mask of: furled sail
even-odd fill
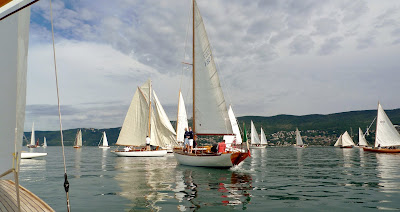
[[[368,144],[362,131],[360,127],[359,129],[359,141],[358,145],[361,146],[368,146]]]
[[[35,144],[35,135],[34,124],[33,122],[32,127],[31,136],[30,145],[34,146]]]
[[[118,145],[133,146],[141,146],[146,145],[146,136],[148,136],[149,112],[149,104],[148,100],[149,96],[150,80],[149,80],[140,87],[138,87],[134,95],[127,113],[123,124],[116,144]]]
[[[347,131],[343,134],[342,139],[342,146],[355,146],[355,145],[352,139],[348,133]]]
[[[177,134],[176,140],[179,142],[183,142],[184,140],[185,127],[187,130],[188,128],[188,123],[186,110],[185,105],[182,94],[183,93],[179,92],[178,110],[177,121],[176,135]]]
[[[0,77],[0,141],[1,145],[0,152],[0,175],[13,168],[19,169],[20,154],[22,146],[23,135],[25,114],[26,96],[26,82],[27,62],[29,38],[30,8],[26,8],[12,15],[0,22],[0,62],[1,66]],[[20,1],[2,1],[0,4],[0,18],[10,13],[10,7],[19,7]],[[14,179],[13,175],[6,175],[4,179]],[[25,5],[26,1],[20,4]]]
[[[260,139],[257,132],[255,127],[253,121],[251,121],[251,144],[255,145],[256,144],[260,144]]]
[[[156,146],[166,147],[170,146],[174,146],[178,145],[177,141],[176,140],[176,134],[174,129],[171,124],[171,123],[162,106],[155,92],[153,90],[153,96],[155,108],[154,112],[152,116],[153,117],[154,117],[151,128],[152,132],[151,140],[155,143]]]
[[[196,3],[194,1],[194,35],[195,39],[194,54],[194,66],[195,74],[194,89],[195,95],[194,97],[195,107],[194,111],[195,115],[195,129],[197,134],[232,134],[232,127],[230,122],[224,97],[219,78],[214,61],[210,45],[202,18]]]
[[[103,133],[103,146],[107,147],[108,146],[108,142],[107,137],[105,131]]]
[[[301,137],[300,132],[297,127],[296,130],[296,145],[299,146],[303,145],[303,142]]]
[[[267,145],[268,143],[267,139],[266,138],[265,134],[262,128],[261,129],[261,133],[260,131],[261,135],[261,145]]]
[[[377,122],[376,120],[377,125],[376,134],[375,147],[378,147],[380,144],[380,147],[393,146],[395,146],[400,145],[400,136],[399,134],[386,114],[382,107],[380,103],[378,103]]]

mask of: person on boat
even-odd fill
[[[148,151],[152,150],[150,148],[150,144],[151,140],[149,136],[146,136],[146,150]]]
[[[188,151],[189,149],[189,139],[190,137],[189,132],[187,128],[185,128],[184,139],[184,151]]]
[[[193,150],[193,146],[194,134],[190,126],[189,129],[189,133],[188,131],[189,137],[189,151],[191,154]]]
[[[226,149],[226,147],[225,140],[224,140],[218,144],[218,153],[224,153]]]

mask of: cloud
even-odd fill
[[[341,37],[335,37],[325,40],[325,41],[321,46],[318,52],[321,55],[328,55],[339,49],[341,47],[339,43],[343,41],[343,38]]]
[[[303,35],[299,35],[294,38],[294,40],[290,43],[290,47],[289,45],[292,54],[307,54],[314,46],[314,41],[308,36]]]

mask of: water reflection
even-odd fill
[[[46,178],[46,162],[47,161],[42,158],[38,158],[40,159],[25,159],[21,160],[20,165],[20,169],[22,173],[23,177],[23,181],[30,182],[35,182],[44,181]]]
[[[400,155],[394,154],[376,154],[377,164],[378,162],[378,166],[377,168],[379,172],[378,176],[380,181],[381,189],[382,187],[382,192],[387,193],[398,193],[400,189],[400,172],[399,167]]]
[[[82,148],[79,148],[75,149],[74,147],[75,153],[75,159],[74,164],[75,170],[74,170],[75,172],[74,177],[76,178],[80,178],[82,176],[81,169],[81,162],[82,164],[81,160]]]

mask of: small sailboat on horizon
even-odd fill
[[[351,138],[348,132],[346,131],[344,131],[346,132],[341,135],[340,136],[334,145],[335,147],[346,148],[352,148],[356,145],[355,144]]]
[[[43,143],[42,147],[45,148],[47,147],[47,142],[46,137],[44,137],[43,142]]]
[[[30,144],[27,145],[28,148],[36,148],[38,147],[35,141],[35,136],[34,123],[32,124],[32,128],[31,135]]]
[[[301,136],[300,132],[297,127],[295,133],[296,137],[296,141],[295,148],[304,148],[304,144],[302,139]]]
[[[359,135],[359,140],[358,147],[368,147],[368,144],[366,140],[365,136],[362,131],[360,127],[359,129],[359,132],[358,137]]]
[[[400,135],[396,129],[383,109],[380,103],[378,102],[377,116],[376,123],[375,145],[372,149],[372,147],[363,147],[364,152],[365,151],[381,153],[400,153]]]
[[[80,128],[77,132],[75,139],[73,148],[81,148],[82,146],[82,133]]]
[[[263,149],[267,147],[262,145],[261,146],[261,142],[258,134],[254,124],[252,120],[251,121],[251,133],[250,137],[251,141],[250,149]]]
[[[98,148],[102,148],[105,149],[110,148],[110,145],[109,147],[107,137],[105,131],[103,131],[102,137],[100,141],[98,146],[100,147]],[[101,146],[100,144],[101,142],[102,144]]]

